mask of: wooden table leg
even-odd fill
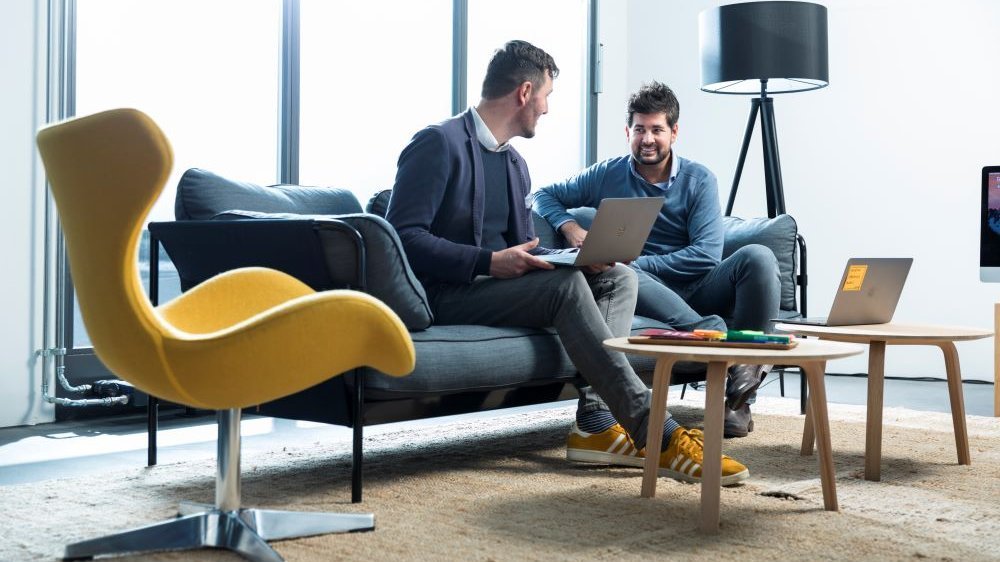
[[[886,342],[882,341],[871,341],[869,347],[869,362],[867,388],[866,440],[865,449],[865,479],[871,481],[880,481],[880,471],[883,419],[884,370]]]
[[[701,497],[701,508],[702,516],[701,531],[716,533],[719,528],[719,520],[721,488],[721,458],[724,418],[724,390],[728,364],[724,362],[709,362],[707,380],[704,431],[704,451],[702,468]]]
[[[965,417],[964,400],[959,360],[956,348],[953,342],[948,341],[938,344],[944,353],[954,430],[959,464],[966,465],[971,464],[971,458]]]
[[[674,360],[665,356],[659,358],[656,363],[652,387],[653,393],[648,420],[648,425],[645,450],[646,454],[641,491],[641,497],[651,498],[655,496],[655,490],[656,486],[663,433],[663,426],[666,415],[666,403],[672,368]]]
[[[996,303],[994,310],[994,375],[995,379],[994,394],[994,417],[1000,417],[1000,303]]]
[[[835,476],[832,455],[832,448],[825,390],[825,361],[808,363],[804,365],[809,381],[810,396],[809,407],[815,432],[825,509],[829,511],[838,511]]]
[[[813,454],[815,441],[815,432],[811,413],[812,409],[807,402],[807,408],[805,414],[805,419],[800,454],[802,456],[810,456]],[[803,380],[807,379],[806,375],[803,367]],[[811,393],[809,396],[809,401],[813,400]]]

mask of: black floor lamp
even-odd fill
[[[726,209],[726,216],[731,215],[748,148],[758,115],[761,122],[768,217],[785,213],[785,206],[773,105],[773,100],[768,94],[800,92],[825,87],[828,83],[827,9],[822,5],[804,2],[782,1],[764,1],[725,5],[703,11],[699,16],[703,91],[722,94],[759,95],[753,99],[736,170]]]

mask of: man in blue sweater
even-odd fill
[[[727,325],[721,316],[732,317],[732,329],[768,330],[779,309],[780,285],[777,261],[770,249],[760,245],[747,245],[722,260],[724,231],[715,176],[704,166],[676,155],[672,149],[678,133],[679,102],[670,88],[657,82],[645,85],[629,99],[626,131],[631,154],[597,163],[568,180],[542,188],[534,197],[533,207],[574,246],[580,247],[587,233],[566,210],[577,207],[597,207],[603,198],[665,196],[665,202],[644,247],[642,256],[631,264],[640,279],[636,313],[668,324],[679,330],[709,329],[726,331]],[[749,406],[769,367],[739,365],[729,369],[725,434],[731,437],[744,437],[753,427]]]
[[[549,54],[523,41],[511,41],[495,52],[488,66],[479,103],[462,114],[417,132],[401,154],[386,219],[396,228],[411,267],[424,286],[437,324],[554,327],[570,359],[590,386],[582,388],[575,425],[599,435],[589,459],[642,467],[651,396],[622,353],[603,347],[603,340],[628,334],[635,305],[637,282],[635,273],[627,266],[610,264],[582,268],[555,268],[536,255],[552,251],[538,247],[526,198],[530,190],[530,177],[524,160],[508,142],[515,137],[532,138],[539,117],[547,112],[547,99],[558,69]],[[671,418],[665,426],[660,474],[688,481],[700,481],[703,450],[699,431],[680,428]],[[722,460],[722,484],[735,484],[749,477],[747,467],[725,456]]]

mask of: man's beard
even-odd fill
[[[644,157],[642,154],[642,149],[640,148],[633,152],[633,156],[638,163],[645,165],[656,165],[661,163],[669,157],[671,151],[661,151],[657,150],[652,156]]]

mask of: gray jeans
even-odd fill
[[[777,317],[780,304],[780,277],[776,258],[770,249],[762,245],[752,244],[740,248],[696,282],[685,285],[671,283],[644,271],[638,270],[639,288],[636,313],[665,323],[678,330],[709,329],[726,331],[727,325],[723,317],[732,318],[730,328],[769,331],[772,326],[771,319]]]
[[[428,287],[427,291],[436,323],[444,325],[474,325],[540,327],[554,327],[568,356],[590,386],[581,389],[580,408],[585,411],[607,407],[640,447],[644,446],[651,398],[649,390],[636,374],[622,353],[607,349],[602,343],[605,339],[629,335],[637,290],[636,275],[627,266],[617,265],[603,273],[588,277],[574,267],[534,271],[518,278],[503,279],[481,276],[468,285],[445,284]]]

